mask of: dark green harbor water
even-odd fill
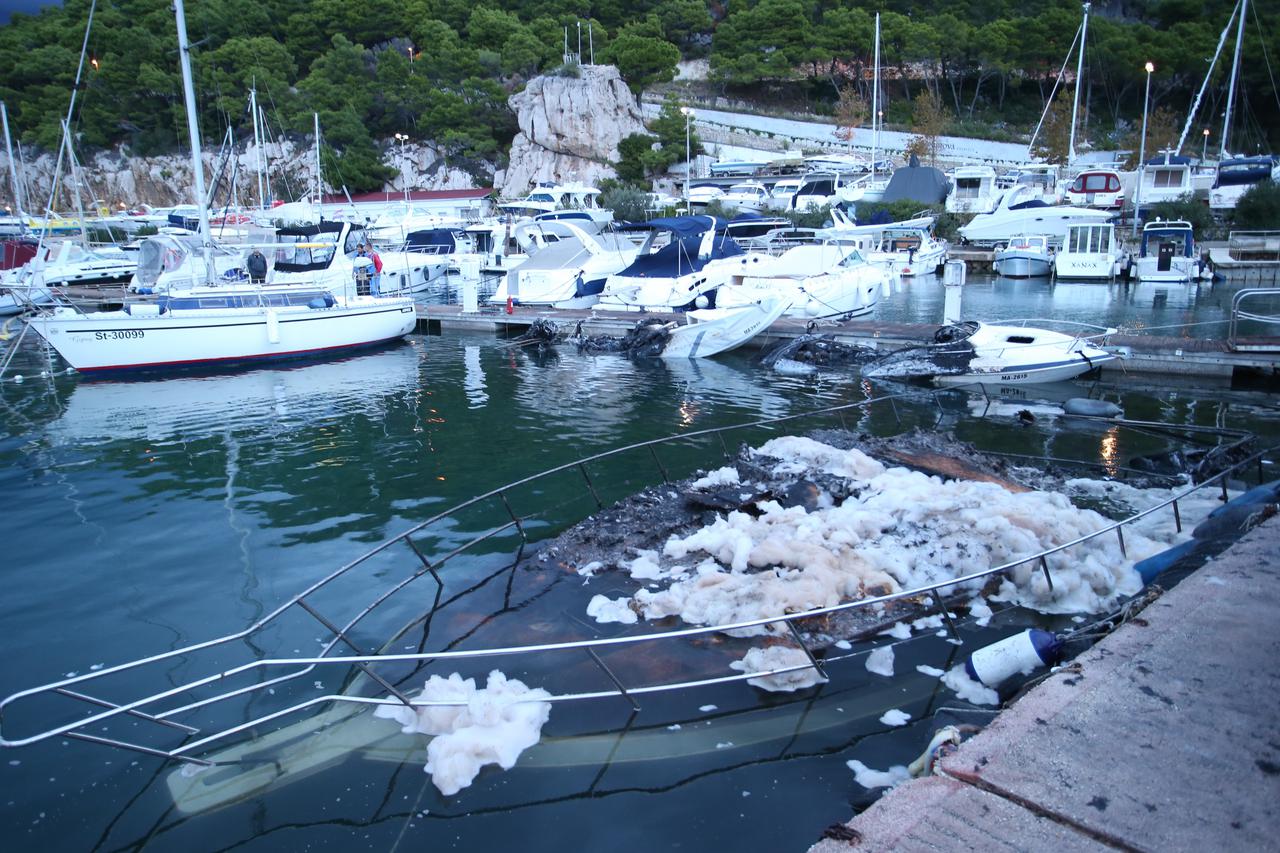
[[[4,637],[0,687],[6,693],[240,630],[323,575],[412,524],[477,493],[568,461],[633,442],[861,400],[874,390],[850,376],[783,376],[761,371],[749,352],[698,363],[634,364],[613,357],[535,356],[488,336],[414,337],[404,344],[335,362],[214,376],[132,381],[38,378],[39,356],[28,351],[18,361],[26,382],[0,384],[0,528]],[[948,667],[959,653],[941,638],[901,646],[893,682],[869,675],[860,657],[831,665],[832,684],[818,695],[769,697],[762,708],[744,684],[647,700],[623,739],[631,710],[621,701],[555,708],[540,745],[509,772],[487,771],[456,797],[440,797],[416,758],[359,751],[336,757],[314,772],[215,810],[189,814],[176,809],[166,781],[175,766],[155,758],[60,738],[0,753],[0,835],[10,850],[684,850],[802,851],[864,795],[844,762],[856,758],[877,769],[910,761],[941,724],[983,720],[914,666]],[[956,391],[850,416],[848,425],[879,434],[938,423],[979,446],[1112,463],[1167,447],[1163,438],[973,416],[986,401]],[[1280,413],[1273,395],[1206,383],[1170,385],[1145,377],[1129,385],[1073,383],[1045,392],[1055,399],[1091,394],[1123,403],[1128,417],[1254,430],[1274,442]],[[547,596],[516,588],[516,605],[485,629],[493,641],[534,642],[583,616],[586,590],[561,582]],[[591,512],[581,481],[567,478],[524,492],[520,500],[557,507],[541,532]],[[256,637],[251,655],[311,653],[328,632],[296,619]],[[597,487],[611,500],[657,480],[656,471],[630,457],[592,469]],[[503,607],[503,593],[492,584],[459,603],[460,615],[432,629],[446,633]],[[490,555],[452,565],[445,581],[450,593],[472,587],[505,559],[496,544]],[[177,660],[133,684],[116,682],[112,699],[161,690],[191,672]],[[430,587],[361,634],[359,640],[374,649],[413,611],[430,606]],[[710,442],[664,455],[674,477],[721,462]],[[44,721],[16,711],[3,719],[6,737],[32,731]],[[908,711],[918,723],[892,730],[877,720],[890,707]],[[142,737],[147,723],[116,724],[113,735]],[[321,674],[316,689],[339,690],[342,679]],[[463,524],[432,543],[470,538]],[[982,642],[983,632],[970,627],[965,641]]]

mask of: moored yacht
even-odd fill
[[[923,226],[891,225],[885,227],[878,246],[867,254],[867,261],[887,267],[897,274],[903,276],[927,275],[935,272],[946,260],[948,248],[946,242],[938,239],[931,232],[931,219],[929,225]]]
[[[522,217],[564,211],[579,211],[596,221],[603,223],[612,221],[613,211],[599,206],[599,197],[601,192],[598,188],[579,183],[562,184],[554,182],[545,182],[540,184],[523,199],[498,205],[499,209],[506,213]]]
[[[877,303],[885,277],[884,268],[868,262],[854,245],[835,242],[794,246],[778,256],[769,258],[747,273],[735,275],[717,291],[716,305],[726,307],[758,301],[772,295],[785,299],[790,303],[785,315],[806,318],[863,316],[870,313]]]
[[[536,245],[527,260],[508,272],[491,298],[492,302],[503,304],[510,298],[513,303],[528,305],[554,305],[560,307],[586,307],[595,303],[610,274],[619,272],[633,263],[639,250],[637,244],[621,234],[611,231],[595,233],[573,221],[535,221],[518,225],[516,239],[522,244]],[[527,236],[529,231],[537,232],[537,238]]]
[[[1009,278],[1022,278],[1048,276],[1052,270],[1053,254],[1049,248],[1047,238],[1042,235],[1024,235],[1013,238],[1006,246],[997,250],[993,264],[993,268],[998,275]]]
[[[1232,210],[1245,192],[1262,183],[1280,181],[1280,158],[1271,155],[1223,160],[1219,163],[1212,188],[1209,193],[1209,207],[1216,211]]]
[[[995,211],[977,216],[968,224],[960,228],[960,233],[966,242],[983,245],[992,245],[1005,242],[1020,234],[1044,234],[1052,247],[1060,245],[1071,225],[1103,224],[1111,219],[1111,212],[1067,205],[1048,205],[1024,186],[1015,184],[1001,199]]]
[[[601,292],[596,308],[635,311],[672,311],[713,306],[715,290],[736,275],[749,273],[769,258],[765,255],[745,252],[732,238],[717,232],[725,224],[710,216],[694,216],[654,219],[631,229],[648,232],[633,263],[626,268],[609,276]]]
[[[1202,274],[1202,266],[1196,250],[1192,227],[1189,222],[1156,220],[1144,224],[1138,256],[1133,262],[1133,275],[1140,282],[1190,283],[1199,279]]]
[[[1120,276],[1125,264],[1125,255],[1116,239],[1114,224],[1109,222],[1069,226],[1061,248],[1056,253],[1053,260],[1055,276],[1060,279],[1093,280],[1110,280]]]
[[[1124,206],[1125,190],[1120,173],[1112,169],[1089,169],[1078,174],[1067,188],[1065,195],[1067,203],[1075,206],[1119,210]]]
[[[961,166],[956,168],[952,176],[953,188],[945,200],[945,210],[954,213],[988,213],[994,210],[1003,192],[996,184],[996,171],[990,166]]]

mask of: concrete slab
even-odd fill
[[[1051,850],[1057,853],[1109,850],[1105,845],[1047,818],[1040,817],[1014,803],[955,780],[935,776],[918,780],[891,791],[852,823],[853,832],[835,832],[811,848],[809,853],[847,853],[851,850],[868,851],[935,851],[980,850],[986,853],[998,853],[1002,851]]]
[[[1181,583],[1065,669],[1048,678],[940,764],[945,777],[916,780],[899,787],[848,824],[856,840],[825,839],[812,849],[824,853],[851,849],[983,849],[1058,850],[1107,848],[1127,850],[1280,850],[1280,652],[1280,518],[1272,518]]]
[[[1134,622],[1127,624],[1077,660],[1080,665],[1049,678],[943,763],[944,772],[997,794],[1033,804],[1077,826],[1137,850],[1280,849],[1280,684],[1280,633],[1275,620],[1280,608],[1280,519],[1272,519],[1155,602]]]

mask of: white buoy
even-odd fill
[[[988,687],[994,688],[1015,674],[1031,672],[1056,661],[1061,649],[1061,641],[1051,633],[1036,629],[1027,629],[1017,634],[973,652],[964,665],[967,675]]]

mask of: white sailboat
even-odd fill
[[[198,203],[205,280],[179,295],[166,295],[153,302],[127,304],[119,311],[87,313],[63,305],[29,318],[27,322],[77,370],[110,370],[241,363],[265,359],[336,352],[398,338],[410,332],[416,324],[415,306],[410,298],[379,298],[358,294],[354,279],[340,289],[293,284],[218,283],[213,276],[213,252],[205,206]],[[174,1],[193,165],[195,198],[203,201],[205,193],[183,1]]]

